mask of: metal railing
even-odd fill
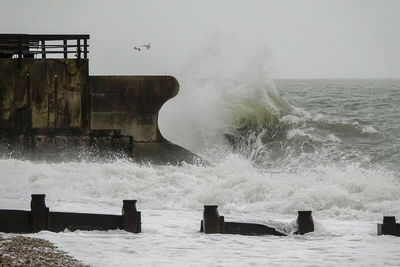
[[[89,45],[88,44],[89,35],[62,34],[64,35],[56,34],[0,34],[0,58],[11,58],[16,55],[18,59],[25,58],[35,58],[35,55],[41,55],[41,58],[46,58],[49,54],[58,55],[63,55],[63,58],[68,58],[68,54],[73,54],[76,58],[80,59],[82,58],[87,59]]]

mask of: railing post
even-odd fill
[[[22,47],[21,41],[21,37],[18,37],[18,66],[21,66],[22,54],[22,49],[21,45]]]
[[[45,40],[41,40],[42,55],[43,60],[45,57],[46,59],[46,51],[45,44]]]
[[[81,50],[80,39],[77,39],[77,51],[78,59],[81,59]]]
[[[18,58],[22,58],[22,47],[21,38],[18,38]]]
[[[63,40],[63,44],[64,58],[66,59],[68,57],[67,50],[67,40],[65,39]]]
[[[45,195],[43,194],[32,194],[31,197],[31,210],[32,228],[33,232],[38,232],[42,230],[46,230],[48,222],[47,221],[48,213],[48,209],[45,204]]]
[[[87,43],[87,39],[84,39],[84,59],[87,59],[87,50],[88,52]]]

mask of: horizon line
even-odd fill
[[[364,77],[364,78],[354,77],[348,78],[350,77],[345,78],[337,77],[325,77],[321,78],[305,77],[294,77],[296,78],[279,77],[275,78],[271,77],[272,80],[400,80],[400,77],[395,78],[381,77],[368,78]]]

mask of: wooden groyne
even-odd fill
[[[123,200],[122,215],[111,215],[87,213],[59,212],[52,211],[46,206],[44,194],[33,194],[30,203],[31,211],[19,210],[6,210],[0,209],[0,232],[11,233],[32,233],[46,230],[56,232],[60,232],[67,229],[72,231],[79,230],[107,230],[122,229],[128,232],[137,233],[141,233],[141,212],[136,210],[136,200]]]

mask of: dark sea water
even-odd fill
[[[319,137],[324,141],[311,143],[315,145],[324,146],[332,151],[331,160],[341,160],[358,162],[366,167],[372,167],[383,166],[391,170],[398,171],[400,167],[400,80],[277,80],[276,86],[282,98],[295,107],[307,112],[305,121],[297,129],[309,132],[311,137]]]

